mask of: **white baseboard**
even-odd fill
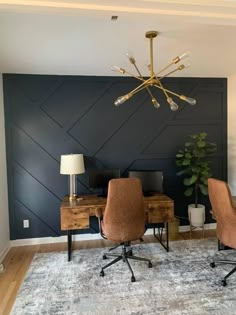
[[[52,237],[48,237],[36,238],[26,239],[12,240],[11,243],[11,247],[19,246],[36,245],[42,244],[59,243],[67,242],[67,236],[65,235],[66,236]],[[80,241],[93,240],[97,240],[102,239],[101,235],[98,233],[94,234],[77,234],[72,236],[74,242],[75,241]]]
[[[56,243],[60,243],[67,242],[67,236],[65,235],[66,236],[52,237],[34,238],[28,239],[24,239],[14,240],[10,241],[10,246],[12,247],[19,246],[36,245],[43,244]],[[101,235],[98,233],[94,234],[79,234],[73,235],[73,241],[97,240],[102,239]],[[209,224],[205,224],[204,226],[205,230],[214,229],[216,229],[216,223],[211,223]],[[190,228],[188,224],[188,226],[180,226],[179,229],[180,232],[184,232],[189,231]],[[151,228],[146,231],[145,235],[149,235],[153,234],[153,228],[152,230]],[[196,230],[200,230],[202,228],[196,228]]]
[[[216,229],[216,223],[207,223],[209,224],[204,224],[204,230]],[[180,226],[179,228],[179,232],[186,232],[190,230],[190,226],[188,225],[186,226]],[[202,230],[202,228],[200,227],[198,227],[194,230]]]
[[[11,245],[10,241],[0,253],[0,265],[1,263],[7,254],[10,249]]]

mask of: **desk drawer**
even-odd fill
[[[72,209],[61,209],[61,230],[67,230],[84,229],[89,228],[89,211],[85,210],[81,210],[74,208],[76,209],[70,208]]]
[[[149,205],[148,208],[148,223],[160,223],[172,221],[174,220],[174,216],[173,205]]]

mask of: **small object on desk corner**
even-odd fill
[[[85,198],[79,197],[78,196],[77,201],[83,200]]]
[[[1,274],[5,271],[5,267],[4,264],[1,263],[0,266],[0,274]]]

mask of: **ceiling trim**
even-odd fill
[[[184,0],[180,1],[174,0],[170,1],[160,0],[120,1],[114,1],[112,6],[110,1],[102,1],[92,0],[84,2],[73,1],[53,0],[44,1],[36,0],[10,0],[8,1],[0,0],[0,9],[6,10],[16,11],[20,9],[28,11],[31,9],[43,10],[44,14],[48,8],[50,14],[53,8],[57,10],[78,11],[84,11],[111,12],[115,13],[122,12],[126,13],[149,14],[156,15],[154,14],[174,16],[210,18],[225,19],[236,20],[236,3],[232,1],[209,1],[206,3],[202,3],[202,1],[191,1],[191,4]],[[222,10],[218,9],[222,7]]]

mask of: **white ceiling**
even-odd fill
[[[191,52],[190,60],[191,66],[179,73],[180,76],[203,77],[227,77],[236,73],[236,0],[219,1],[155,0],[110,0],[104,1],[94,0],[82,1],[50,0],[46,1],[32,0],[0,1],[0,73],[22,73],[88,75],[117,75],[110,70],[112,65],[120,66],[130,71],[132,67],[125,56],[125,52],[133,52],[142,73],[147,74],[147,65],[149,61],[149,43],[145,36],[145,31],[156,30],[160,33],[154,41],[154,67],[156,72],[176,56],[187,50]],[[111,15],[118,15],[118,21],[111,21]]]

